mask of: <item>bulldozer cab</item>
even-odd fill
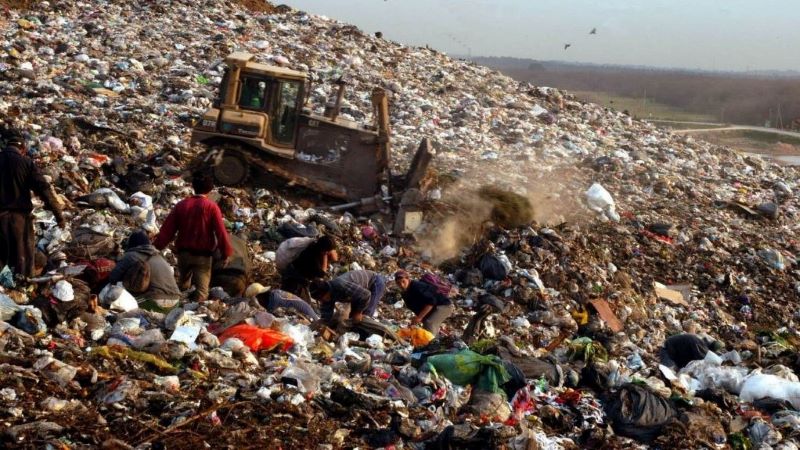
[[[252,55],[235,53],[228,57],[228,66],[223,77],[219,96],[213,105],[222,111],[223,119],[227,116],[235,120],[223,121],[222,132],[235,135],[260,137],[265,145],[294,149],[296,143],[298,119],[302,106],[306,80],[305,73],[251,62]],[[289,156],[289,152],[277,150],[277,153]]]

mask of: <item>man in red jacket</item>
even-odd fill
[[[218,248],[225,261],[225,266],[230,261],[233,251],[222,217],[221,211],[216,203],[207,198],[207,194],[214,188],[212,177],[205,174],[197,173],[193,175],[192,184],[195,195],[179,202],[168,215],[153,244],[157,249],[162,250],[177,236],[175,243],[177,254],[179,278],[178,283],[180,289],[185,290],[194,285],[196,289],[196,300],[201,301],[207,299],[212,269],[213,252]]]

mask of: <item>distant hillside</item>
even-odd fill
[[[518,80],[576,91],[589,91],[650,100],[691,113],[711,117],[718,121],[733,123],[790,127],[793,120],[800,117],[800,72],[784,71],[718,72],[623,66],[606,66],[590,64],[581,64],[502,57],[473,57],[472,60],[496,69]]]

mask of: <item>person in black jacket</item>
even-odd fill
[[[402,270],[395,273],[395,281],[402,292],[402,296],[407,307],[416,314],[415,318],[412,320],[412,324],[422,324],[423,328],[435,335],[437,334],[443,322],[453,314],[454,310],[454,306],[448,297],[438,292],[436,287],[431,284],[420,281],[411,280],[408,273]]]
[[[35,243],[35,234],[33,226],[31,192],[35,193],[53,213],[59,226],[63,228],[65,221],[53,189],[32,160],[25,155],[26,151],[25,139],[17,132],[5,132],[6,148],[0,154],[0,269],[7,264],[15,273],[25,276],[32,276],[34,271]]]

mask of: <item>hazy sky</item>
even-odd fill
[[[511,56],[531,59],[725,70],[800,70],[800,0],[384,0],[281,0],[293,7],[354,24],[367,32],[382,31],[385,38],[413,45],[427,44],[451,54],[482,56]],[[597,35],[588,35],[591,28],[597,28]],[[564,43],[571,43],[572,47],[565,51]]]

